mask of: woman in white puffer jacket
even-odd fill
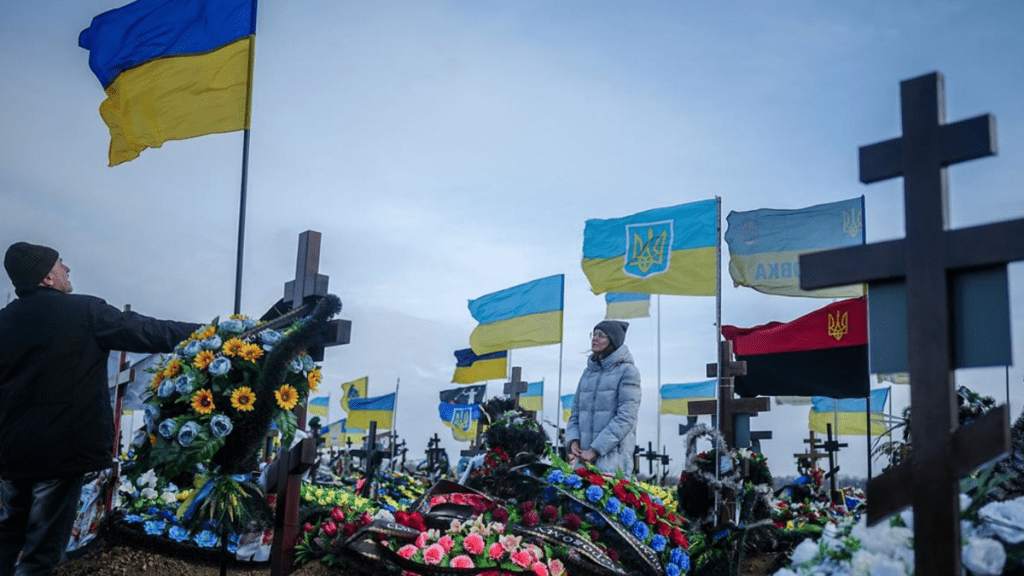
[[[627,347],[623,344],[628,323],[606,319],[595,326],[591,340],[591,355],[576,390],[566,430],[566,438],[570,452],[570,463],[581,460],[592,462],[603,474],[614,474],[619,469],[626,476],[632,473],[638,408],[641,400],[640,374]]]

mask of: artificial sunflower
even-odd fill
[[[233,391],[231,397],[231,403],[232,407],[239,411],[248,412],[253,411],[256,397],[250,388],[243,386]]]
[[[193,361],[193,365],[200,370],[205,369],[214,361],[215,357],[212,351],[205,350],[196,355]]]
[[[232,338],[225,342],[222,349],[225,356],[234,356],[238,354],[243,348],[246,344],[241,340],[236,338]]]
[[[201,389],[192,397],[191,404],[192,408],[199,414],[208,414],[212,413],[214,406],[213,395],[211,391],[206,389]]]
[[[322,380],[322,374],[319,368],[317,368],[309,372],[307,379],[308,384],[310,393],[316,393],[317,389]]]
[[[160,383],[164,380],[164,375],[162,371],[159,371],[154,374],[151,384],[151,390],[155,393],[159,387]]]
[[[172,378],[179,374],[181,368],[181,364],[179,359],[175,358],[168,363],[164,369],[163,374],[164,378]]]
[[[239,353],[239,354],[243,359],[254,362],[263,355],[263,351],[258,344],[244,344]]]
[[[275,397],[279,407],[285,410],[292,410],[296,405],[298,401],[298,393],[296,389],[290,385],[286,384],[275,390]]]

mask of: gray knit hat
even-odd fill
[[[625,336],[629,323],[617,320],[605,320],[600,322],[595,326],[594,330],[600,330],[608,337],[612,345],[613,349],[618,349],[624,342]]]
[[[49,273],[60,256],[57,251],[49,247],[22,242],[13,243],[7,250],[4,259],[4,266],[12,282],[16,288],[38,285]]]

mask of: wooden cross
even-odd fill
[[[827,438],[825,442],[821,442],[816,445],[812,444],[811,448],[812,452],[818,448],[823,449],[827,454],[829,462],[829,470],[823,478],[830,479],[830,494],[831,500],[835,503],[843,503],[843,497],[839,495],[837,483],[837,474],[840,468],[836,463],[836,456],[840,448],[848,447],[848,443],[840,443],[837,438],[833,441],[832,432],[832,423],[827,423],[826,428]]]
[[[363,483],[361,489],[357,492],[364,497],[370,497],[372,484],[375,476],[377,467],[382,458],[382,453],[376,447],[377,439],[376,434],[377,422],[372,420],[369,424],[368,434],[365,439],[364,448],[364,470]]]
[[[815,431],[809,431],[809,439],[804,439],[802,442],[808,444],[808,452],[793,455],[798,461],[798,470],[801,466],[800,465],[801,461],[809,462],[808,469],[817,468],[817,461],[824,458],[828,457],[828,454],[824,452],[818,452],[817,449],[821,445],[815,441]]]
[[[427,463],[427,468],[433,476],[436,472],[436,468],[441,462],[441,456],[444,451],[440,446],[441,439],[436,432],[428,441],[428,446],[426,451]]]
[[[911,503],[914,511],[915,574],[958,576],[962,570],[959,512],[959,477],[1004,454],[1009,448],[1008,412],[1004,404],[967,426],[959,427],[951,353],[954,327],[950,318],[954,308],[949,297],[953,277],[970,269],[1002,267],[1008,262],[1024,259],[1024,219],[955,230],[947,230],[948,191],[945,170],[948,165],[996,154],[994,118],[988,114],[946,125],[943,79],[938,72],[901,82],[902,137],[860,148],[860,181],[867,184],[903,175],[906,239],[800,255],[801,288],[810,289],[864,282],[880,284],[904,278],[909,373],[912,381],[911,406],[914,431],[913,454],[904,462],[868,483],[868,524],[874,524]]]
[[[746,361],[733,361],[732,343],[728,341],[721,341],[722,374],[719,378],[718,400],[689,401],[688,406],[689,416],[706,415],[716,416],[720,431],[728,447],[749,447],[749,434],[743,439],[742,446],[737,446],[737,419],[745,418],[746,422],[739,423],[741,427],[745,425],[745,429],[749,432],[749,416],[770,410],[770,403],[767,397],[749,398],[734,398],[734,376],[746,374]],[[708,377],[718,376],[718,363],[707,365]]]
[[[306,438],[289,448],[282,446],[276,459],[268,465],[267,476],[268,480],[268,492],[276,492],[276,503],[274,537],[271,547],[271,576],[284,576],[290,573],[294,558],[294,544],[299,531],[298,521],[300,501],[297,490],[302,476],[316,461],[316,447],[311,438]],[[295,494],[290,493],[294,486]]]
[[[510,381],[505,383],[503,390],[504,394],[508,395],[514,400],[516,408],[517,406],[518,408],[520,395],[528,390],[528,383],[521,380],[521,367],[516,366],[512,368],[512,377]]]
[[[648,460],[649,470],[649,475],[654,476],[653,467],[655,461],[660,461],[661,457],[658,452],[653,450],[652,444],[649,440],[648,445],[646,452],[641,451],[638,455]]]

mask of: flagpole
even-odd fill
[[[715,392],[716,402],[717,421],[715,426],[716,430],[721,428],[723,420],[722,416],[723,400],[720,396],[722,385],[722,366],[723,362],[722,353],[721,308],[721,266],[722,262],[721,243],[721,198],[716,195],[716,319],[715,323],[716,329],[717,379]],[[718,446],[716,444],[716,460],[714,464],[716,481],[720,479],[720,465],[722,454],[717,451]],[[719,520],[718,516],[719,506],[719,492],[715,491],[715,508],[714,517],[717,524]]]
[[[866,402],[866,422],[867,426],[866,430],[867,444],[867,477],[870,482],[872,475],[871,439],[871,398],[870,385],[869,388],[869,393]]]
[[[392,410],[391,441],[391,454],[390,463],[392,471],[394,470],[395,452],[395,446],[397,439],[397,428],[396,424],[397,420],[397,400],[400,383],[400,376],[396,380],[395,397]]]
[[[250,27],[253,33],[249,35],[249,52],[245,120],[243,132],[243,142],[239,210],[234,304],[234,314],[240,314],[241,306],[241,293],[244,247],[245,219],[246,211],[248,171],[250,140],[251,109],[254,62],[257,0],[252,0]]]
[[[564,408],[561,403],[562,393],[562,381],[563,353],[564,343],[559,341],[559,361],[557,393],[557,403],[558,409],[555,416],[555,422],[556,426],[555,435],[555,444],[556,454],[558,454],[561,447],[561,418]],[[563,341],[564,341],[564,334],[563,335]]]
[[[660,448],[661,444],[660,440],[661,428],[661,349],[661,312],[660,294],[657,294],[657,301],[656,337],[657,393],[658,400],[657,407],[658,412],[657,421],[656,446]],[[663,465],[661,459],[659,459],[659,478],[664,472]]]

